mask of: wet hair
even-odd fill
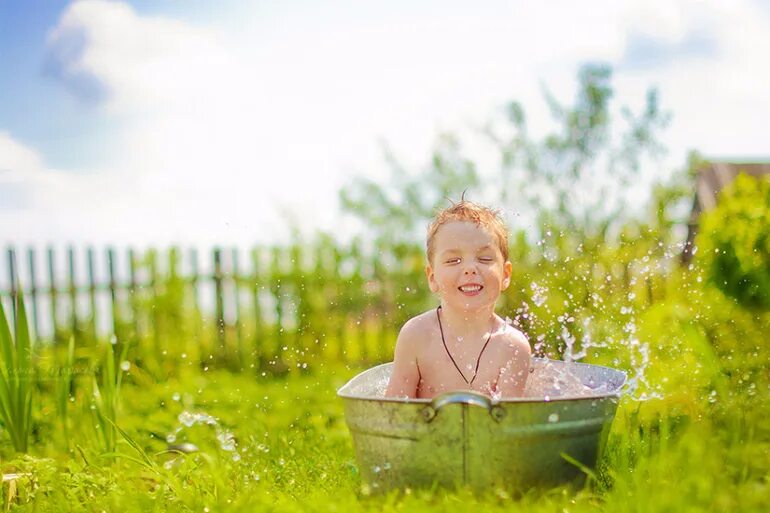
[[[426,246],[428,262],[432,265],[432,259],[434,255],[434,242],[435,236],[441,226],[453,221],[472,222],[489,230],[496,239],[504,261],[508,261],[508,230],[500,215],[500,211],[465,200],[463,195],[460,201],[438,212],[428,228]]]

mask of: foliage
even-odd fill
[[[746,307],[761,310],[770,310],[770,180],[741,174],[720,193],[717,207],[702,216],[697,240],[698,256],[703,262],[709,280],[727,295],[734,298]]]
[[[612,118],[611,67],[599,64],[586,64],[579,72],[577,97],[572,107],[561,105],[546,88],[544,95],[557,130],[538,139],[531,134],[523,106],[517,102],[510,103],[507,110],[507,123],[490,125],[486,131],[501,153],[503,192],[499,201],[502,208],[513,208],[519,198],[525,198],[540,219],[541,232],[560,230],[575,234],[576,239],[593,235],[606,236],[610,227],[624,221],[623,213],[629,187],[637,180],[645,158],[655,158],[665,151],[658,139],[658,133],[668,125],[669,115],[660,109],[657,91],[648,90],[643,111],[636,116],[627,106],[620,109],[624,124],[622,133]],[[517,193],[511,194],[510,187]]]
[[[0,362],[0,419],[11,438],[15,451],[26,452],[28,448],[28,442],[31,426],[32,399],[35,387],[34,378],[35,369],[32,358],[32,348],[23,296],[20,292],[15,298],[14,313],[15,337],[11,335],[11,330],[0,300],[0,348],[2,348],[2,358]]]
[[[461,153],[460,141],[452,134],[443,134],[439,139],[427,170],[416,173],[407,171],[390,152],[385,154],[392,173],[387,185],[368,178],[358,178],[340,192],[341,207],[365,224],[367,237],[392,245],[422,240],[424,227],[438,208],[447,205],[447,200],[458,200],[463,191],[470,192],[469,198],[477,200],[491,189],[499,196],[488,200],[504,211],[521,211],[523,202],[538,216],[540,233],[562,231],[573,239],[572,245],[576,246],[586,237],[596,237],[603,241],[628,218],[626,203],[629,189],[638,178],[645,159],[655,159],[665,151],[658,139],[659,132],[667,126],[670,116],[660,108],[657,91],[649,89],[643,110],[636,115],[627,106],[620,109],[623,125],[621,132],[612,118],[611,68],[600,64],[588,64],[579,71],[576,104],[568,107],[559,103],[547,89],[544,94],[557,130],[539,138],[530,132],[524,107],[516,101],[509,104],[504,122],[490,122],[483,132],[499,150],[501,166],[499,178],[492,178],[493,187],[484,185],[475,164]]]
[[[91,376],[92,401],[87,404],[92,416],[92,423],[99,446],[104,454],[115,453],[118,431],[117,423],[120,404],[120,395],[124,369],[124,365],[129,362],[125,359],[128,349],[128,344],[124,345],[120,355],[117,370],[114,351],[112,343],[107,343],[104,357],[100,365],[101,373],[101,386],[97,380],[97,375]]]
[[[462,154],[459,140],[451,134],[443,134],[439,138],[434,148],[429,167],[417,176],[412,176],[399,162],[392,152],[385,148],[385,158],[392,172],[390,184],[382,185],[366,177],[359,177],[351,184],[340,192],[341,205],[344,210],[352,213],[362,221],[367,230],[367,235],[377,242],[396,246],[414,242],[423,232],[424,227],[439,207],[446,205],[447,200],[458,200],[460,192],[478,187],[480,182],[475,164]]]

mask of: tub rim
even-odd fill
[[[363,374],[387,366],[392,366],[394,362],[386,362],[367,369],[355,375],[337,390],[337,397],[359,401],[371,401],[402,404],[429,405],[440,399],[450,396],[472,393],[488,398],[490,405],[530,403],[541,403],[546,404],[572,402],[590,400],[619,399],[623,394],[623,388],[629,378],[626,372],[618,369],[602,365],[579,362],[568,362],[533,356],[532,360],[539,361],[544,363],[553,362],[582,366],[586,366],[604,369],[622,376],[622,380],[616,390],[603,393],[576,396],[572,395],[559,396],[546,399],[544,398],[523,397],[494,399],[475,391],[459,389],[443,393],[430,398],[404,398],[382,397],[369,397],[351,394],[345,390],[357,378]]]

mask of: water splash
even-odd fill
[[[544,286],[539,286],[536,282],[532,282],[530,286],[533,293],[532,296],[532,301],[537,307],[541,307],[545,303],[547,299],[549,289]]]
[[[196,425],[214,426],[219,447],[224,451],[233,453],[233,460],[236,461],[240,460],[240,456],[237,451],[237,442],[232,432],[222,427],[216,418],[203,412],[192,412],[185,410],[178,415],[177,419],[180,425],[171,433],[166,436],[166,440],[168,444],[172,444],[176,443],[179,434],[186,428],[190,428]]]

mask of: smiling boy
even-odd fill
[[[430,288],[440,299],[440,306],[410,319],[401,329],[396,344],[393,370],[386,392],[386,397],[430,398],[442,393],[457,390],[473,390],[496,398],[522,396],[530,364],[530,346],[525,336],[498,316],[494,310],[499,294],[509,286],[512,266],[508,258],[508,232],[497,211],[463,200],[439,213],[428,228],[426,274]]]

